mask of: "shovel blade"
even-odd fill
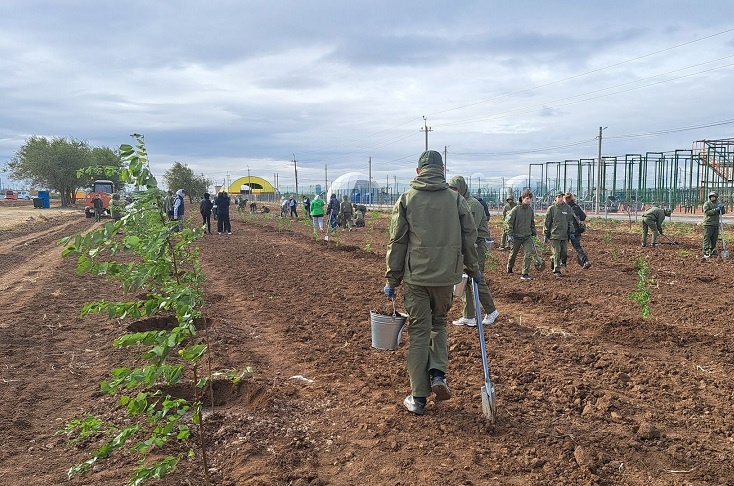
[[[729,254],[728,250],[722,250],[720,253],[721,258],[724,259],[729,259]]]
[[[482,405],[482,409],[483,413],[487,419],[493,424],[495,423],[496,415],[495,386],[490,382],[481,387]]]

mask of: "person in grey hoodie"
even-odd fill
[[[416,176],[410,184],[410,189],[401,195],[392,209],[390,235],[386,256],[386,283],[384,291],[388,298],[395,299],[395,288],[402,284],[404,289],[404,305],[409,315],[408,326],[410,342],[407,354],[407,364],[412,393],[404,399],[404,405],[412,414],[423,415],[428,395],[434,392],[437,400],[446,400],[452,396],[445,377],[448,362],[447,327],[448,312],[452,303],[453,285],[461,281],[462,270],[479,282],[483,278],[477,263],[476,241],[477,232],[470,208],[463,197],[450,189],[445,180],[441,155],[435,151],[426,151],[420,156]]]

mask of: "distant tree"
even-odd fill
[[[173,166],[164,173],[163,177],[166,184],[170,191],[175,192],[179,189],[184,189],[190,200],[193,200],[193,198],[202,196],[207,190],[211,183],[203,174],[198,176],[194,175],[193,170],[189,168],[187,164],[182,164],[176,161]]]
[[[77,171],[93,163],[92,150],[86,142],[80,140],[57,137],[50,140],[44,137],[33,136],[27,140],[10,161],[6,163],[6,170],[12,180],[27,180],[33,187],[42,188],[48,188],[56,191],[60,194],[62,206],[68,206],[73,200],[77,188],[83,185],[82,178],[77,175]]]

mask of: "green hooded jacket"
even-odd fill
[[[642,217],[645,223],[656,226],[658,232],[662,233],[662,224],[665,218],[665,210],[655,206],[653,206],[644,212]]]
[[[483,205],[474,197],[469,193],[468,186],[463,176],[453,176],[449,183],[449,188],[456,188],[458,193],[462,195],[469,206],[476,225],[477,233],[477,241],[481,240],[485,240],[490,237],[486,215]]]
[[[531,236],[537,236],[536,228],[534,218],[534,211],[530,205],[518,204],[510,211],[505,219],[505,224],[508,234],[519,240],[524,240]]]
[[[424,167],[410,184],[411,188],[401,195],[393,208],[390,226],[390,235],[386,256],[386,279],[389,286],[396,287],[403,282],[420,286],[448,286],[460,282],[464,267],[474,277],[478,270],[478,259],[475,246],[476,228],[470,209],[463,197],[450,189],[444,178],[442,167],[431,165]]]
[[[702,224],[704,226],[718,226],[720,221],[720,214],[718,210],[718,200],[712,201],[710,197],[703,205],[704,218]],[[727,208],[723,207],[721,213],[722,214],[726,214],[726,209]]]
[[[567,203],[561,202],[560,204],[556,203],[552,204],[547,210],[544,228],[544,237],[554,240],[568,240],[571,233],[574,233],[573,220],[573,211]]]

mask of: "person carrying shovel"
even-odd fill
[[[662,209],[657,204],[653,204],[653,206],[644,212],[642,216],[642,247],[647,247],[648,230],[652,232],[652,237],[651,246],[654,247],[658,246],[658,235],[664,235],[662,225],[665,217],[670,217],[671,213],[670,209]]]
[[[462,281],[462,266],[468,275],[479,282],[483,278],[477,263],[476,241],[477,232],[470,208],[463,197],[450,189],[445,180],[441,155],[435,151],[426,151],[419,158],[417,173],[408,190],[399,197],[392,210],[389,239],[386,256],[386,284],[383,290],[388,298],[395,299],[395,287],[404,284],[404,304],[409,316],[407,325],[410,338],[407,354],[407,365],[412,392],[402,401],[408,412],[423,416],[428,396],[433,392],[438,400],[447,400],[452,396],[445,377],[448,363],[447,328],[448,312],[452,304],[453,285]]]
[[[707,202],[703,206],[704,219],[702,223],[703,229],[703,252],[704,258],[709,258],[715,254],[717,241],[719,237],[720,219],[721,215],[726,214],[726,209],[724,205],[718,202],[718,193],[711,191]]]

